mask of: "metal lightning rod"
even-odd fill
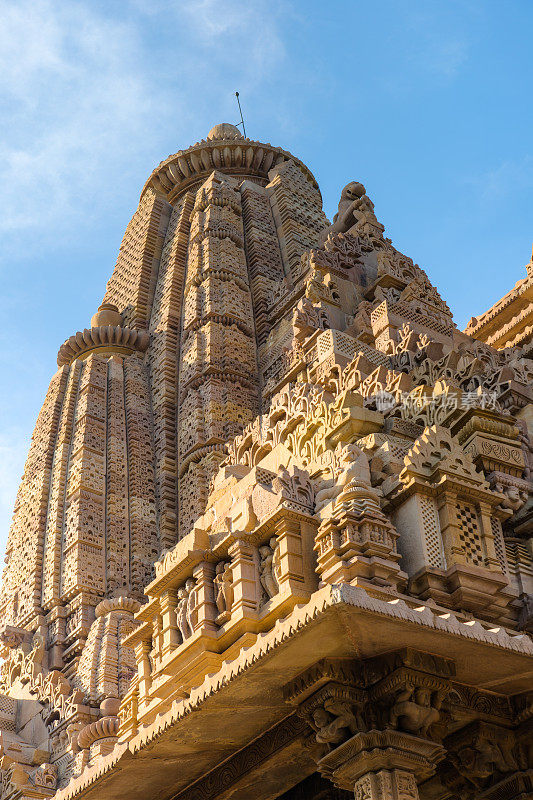
[[[239,92],[237,91],[236,90],[235,95],[237,99],[239,111],[240,112],[241,122],[237,125],[242,125],[243,129],[244,136],[246,139],[246,132],[245,125],[242,112],[239,96]]]

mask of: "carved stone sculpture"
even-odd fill
[[[440,717],[439,708],[431,704],[431,689],[407,685],[398,695],[390,712],[390,723],[393,728],[400,728],[416,735],[427,736],[429,729]],[[439,699],[436,706],[441,706]]]
[[[356,732],[357,728],[357,721],[350,704],[330,698],[325,701],[322,708],[317,708],[313,713],[313,723],[316,727],[316,738],[317,742],[327,744],[337,744]]]
[[[358,205],[365,194],[365,187],[360,182],[352,181],[343,188],[339,202],[337,212],[334,217],[332,225],[321,235],[321,241],[324,241],[331,233],[346,232],[362,217],[357,213]]]
[[[315,500],[315,511],[318,512],[329,502],[336,499],[347,485],[353,480],[360,480],[370,485],[370,473],[367,456],[355,444],[351,444],[340,450],[338,461],[338,476],[328,479],[325,486],[316,493]]]
[[[230,612],[233,600],[233,593],[231,564],[225,562],[218,562],[216,569],[216,573],[214,581],[216,592],[215,600],[219,614],[224,614]]]
[[[276,557],[278,545],[276,539],[272,538],[268,544],[264,545],[259,548],[260,562],[260,578],[261,584],[268,598],[272,598],[277,593],[279,588],[276,573],[277,564],[276,563]]]

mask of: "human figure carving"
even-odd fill
[[[429,729],[440,717],[440,711],[431,704],[432,693],[430,689],[423,687],[416,688],[409,684],[399,694],[390,712],[390,724],[395,729],[399,727],[408,732],[426,737]]]
[[[341,471],[337,478],[331,478],[324,481],[322,489],[317,492],[315,500],[315,512],[319,512],[329,501],[337,498],[348,484],[353,480],[361,480],[370,485],[370,472],[367,458],[363,451],[356,445],[352,443],[344,447],[339,454],[339,464]]]
[[[260,578],[261,584],[269,599],[273,597],[278,592],[279,588],[276,573],[276,562],[275,555],[278,543],[276,539],[272,538],[268,545],[264,545],[259,548],[260,562]]]
[[[185,641],[192,633],[192,629],[189,622],[189,611],[188,607],[189,603],[188,592],[186,586],[178,588],[178,601],[176,609],[177,615],[177,624],[182,637],[182,641]]]
[[[219,614],[231,611],[233,600],[233,580],[231,566],[228,562],[219,562],[216,567],[216,572],[214,580],[215,588],[215,600]]]
[[[315,709],[312,715],[313,724],[316,729],[316,739],[318,743],[332,744],[336,744],[341,742],[347,738],[348,734],[353,735],[358,731],[357,721],[350,704],[346,702],[330,698],[325,701],[323,706]]]
[[[493,486],[494,490],[504,495],[504,498],[501,503],[502,508],[510,509],[514,512],[517,512],[524,505],[528,498],[528,491],[517,486],[509,485],[504,485],[497,481]]]
[[[482,787],[488,779],[493,779],[496,773],[505,774],[517,769],[517,763],[509,744],[492,741],[487,737],[481,735],[473,744],[462,747],[457,753],[451,755],[457,768],[475,787]]]

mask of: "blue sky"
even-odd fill
[[[126,225],[134,210],[145,178],[162,158],[204,137],[215,122],[237,122],[234,91],[240,90],[249,137],[278,144],[303,159],[319,180],[328,217],[334,215],[341,187],[351,179],[362,180],[393,243],[424,267],[449,304],[460,327],[511,288],[524,275],[533,236],[532,56],[533,4],[528,0],[373,0],[324,3],[317,0],[114,0],[84,2],[53,0],[0,1],[0,179],[1,358],[0,431],[0,545],[2,549],[34,421],[54,368],[58,346],[71,334],[86,326],[100,301]]]

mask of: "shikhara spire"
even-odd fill
[[[151,173],[123,239],[116,265],[90,327],[73,335],[59,349],[58,364],[35,428],[9,536],[0,604],[4,661],[0,672],[1,798],[80,797],[245,797],[251,786],[264,786],[267,798],[384,798],[496,797],[525,798],[532,776],[527,747],[533,602],[532,515],[533,426],[531,337],[525,324],[531,315],[530,275],[462,334],[426,272],[393,247],[362,183],[351,180],[342,191],[337,214],[329,226],[314,176],[301,161],[278,147],[245,138],[236,125],[215,124],[206,139],[166,159]]]

